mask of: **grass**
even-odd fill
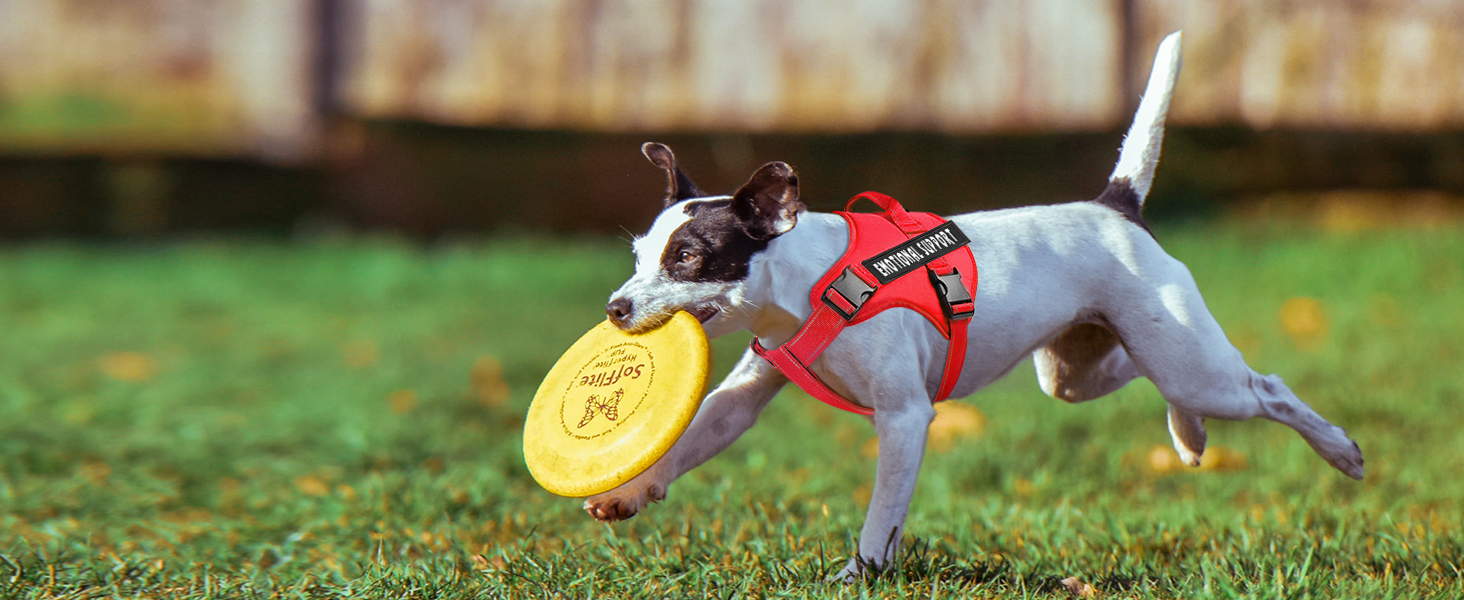
[[[1464,230],[1337,233],[1231,225],[1158,229],[1169,251],[1189,264],[1217,317],[1257,370],[1283,374],[1290,386],[1359,441],[1368,459],[1368,479],[1358,484],[1331,470],[1291,431],[1269,422],[1211,423],[1212,464],[1202,471],[1172,469],[1160,396],[1142,380],[1101,401],[1071,406],[1041,395],[1028,367],[972,398],[926,459],[899,565],[878,579],[849,587],[823,581],[852,553],[873,477],[869,423],[787,390],[743,440],[671,488],[670,499],[613,528],[593,523],[573,501],[540,490],[522,465],[519,425],[539,378],[576,337],[602,318],[602,301],[631,268],[623,241],[523,237],[425,248],[376,239],[284,244],[244,241],[199,241],[150,246],[27,245],[0,249],[0,596],[7,597],[914,597],[1069,597],[1059,580],[1077,576],[1107,598],[1456,598],[1464,596],[1460,413],[1464,400]],[[719,373],[732,364],[747,340],[742,336],[716,343]]]

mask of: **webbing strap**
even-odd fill
[[[872,415],[873,409],[853,403],[828,387],[808,367],[827,347],[849,323],[863,302],[879,290],[881,283],[857,269],[850,268],[820,295],[824,301],[814,303],[812,314],[789,341],[772,349],[764,348],[756,338],[752,341],[751,348],[807,393],[832,406],[858,414]],[[973,313],[971,295],[962,282],[958,272],[943,255],[924,264],[938,295],[943,299],[945,316],[949,326],[949,345],[941,383],[932,403],[948,398],[959,376],[968,343],[968,323]],[[894,198],[875,192],[866,192],[852,198],[846,205],[846,212],[859,199],[867,199],[879,205],[892,223],[909,239],[926,232],[928,228],[909,215]],[[857,298],[846,297],[850,289],[866,290]],[[847,281],[852,276],[858,281]]]

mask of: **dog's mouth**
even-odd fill
[[[713,305],[708,305],[701,307],[687,310],[691,315],[698,319],[699,322],[703,324],[720,313],[720,309]]]

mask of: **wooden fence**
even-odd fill
[[[6,0],[0,3],[0,153],[234,155],[289,161],[317,157],[338,144],[339,119],[416,120],[463,126],[596,131],[861,132],[898,130],[963,134],[1116,130],[1124,125],[1161,36],[1183,28],[1185,65],[1173,107],[1172,123],[1204,126],[1405,131],[1458,129],[1464,118],[1464,1],[1451,0],[749,0]]]

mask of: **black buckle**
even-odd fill
[[[847,266],[837,279],[827,288],[822,296],[822,301],[846,320],[852,319],[864,302],[870,298],[876,289],[865,282]],[[853,309],[847,310],[829,297],[829,291],[837,293]]]
[[[933,270],[927,270],[933,286],[940,296],[942,301],[942,307],[947,320],[958,320],[971,318],[974,314],[974,303],[971,295],[963,283],[958,270],[952,268],[950,273],[945,275],[939,275]]]

